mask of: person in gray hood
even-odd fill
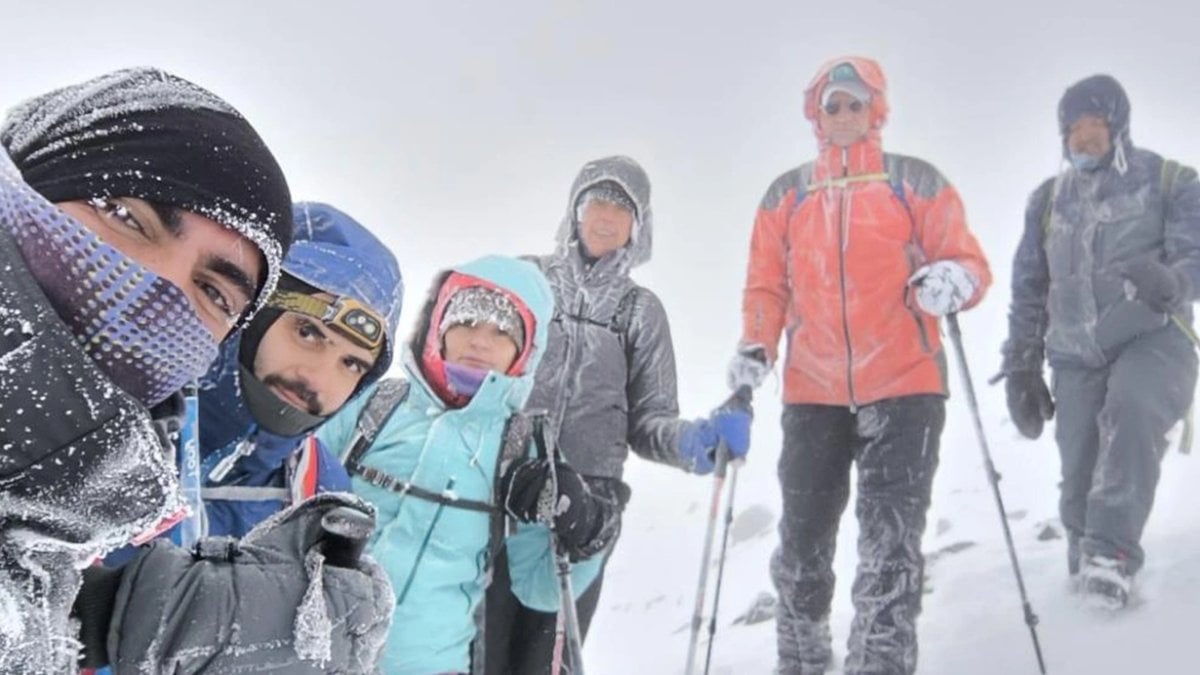
[[[1062,463],[1060,514],[1068,535],[1068,570],[1092,604],[1118,609],[1128,603],[1132,579],[1145,560],[1139,541],[1152,506],[1168,431],[1184,416],[1191,403],[1197,377],[1191,305],[1200,289],[1200,183],[1194,170],[1133,145],[1129,132],[1130,101],[1117,80],[1100,74],[1073,84],[1060,100],[1058,118],[1067,166],[1057,177],[1046,180],[1030,197],[1023,236],[1014,259],[1008,339],[1003,349],[1008,409],[1021,434],[1038,439],[1045,423],[1057,412],[1056,438]],[[1042,376],[1043,359],[1054,369],[1053,397]]]
[[[541,361],[527,411],[544,410],[564,459],[583,477],[592,496],[601,504],[588,544],[568,551],[574,558],[608,555],[619,534],[621,513],[631,491],[620,479],[630,450],[647,459],[702,474],[713,471],[716,447],[723,441],[734,459],[745,456],[749,446],[750,412],[722,407],[707,418],[693,421],[679,418],[674,352],[666,312],[656,294],[631,280],[630,270],[650,259],[653,221],[648,174],[632,158],[615,156],[588,162],[572,184],[566,213],[558,231],[556,253],[534,259],[551,283],[556,303],[547,350]],[[510,589],[506,556],[500,553],[486,602],[486,672],[491,673],[549,673],[556,615],[524,607]],[[581,633],[585,634],[598,602],[603,571],[586,589],[575,588]]]

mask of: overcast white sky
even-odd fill
[[[1068,84],[1093,72],[1110,72],[1124,83],[1133,101],[1133,140],[1192,164],[1200,157],[1200,97],[1193,92],[1200,64],[1195,36],[1199,12],[1194,3],[1058,2],[662,2],[623,0],[600,2],[283,2],[5,2],[0,105],[6,107],[26,96],[134,63],[163,66],[210,88],[242,110],[271,145],[288,174],[296,197],[329,201],[373,227],[396,250],[410,291],[403,320],[406,328],[435,269],[487,252],[548,251],[574,173],[588,158],[615,153],[631,154],[646,166],[654,184],[656,257],[637,276],[662,295],[676,330],[684,392],[717,388],[728,349],[736,339],[740,290],[753,209],[771,179],[815,153],[811,129],[801,115],[802,89],[822,61],[839,54],[860,53],[880,60],[890,80],[891,119],[884,131],[885,149],[923,157],[938,166],[962,192],[972,224],[992,258],[998,285],[972,321],[1000,327],[1006,309],[1008,269],[1027,192],[1057,168],[1059,147],[1054,116],[1058,97]],[[712,405],[684,395],[685,409]]]

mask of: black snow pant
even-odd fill
[[[551,670],[556,631],[557,614],[537,611],[523,606],[512,592],[506,553],[502,546],[493,570],[493,578],[487,592],[485,603],[486,615],[484,632],[485,648],[485,675],[548,675]],[[575,602],[582,638],[586,636],[591,621],[598,606],[604,572],[603,567],[594,582]]]
[[[1153,504],[1161,463],[1167,444],[1166,434],[1189,410],[1197,379],[1197,357],[1187,336],[1173,324],[1130,342],[1107,367],[1095,369],[1058,367],[1054,371],[1053,386],[1056,403],[1056,437],[1062,464],[1060,515],[1068,536],[1068,564],[1070,573],[1078,573],[1081,557],[1100,556],[1122,561],[1128,574],[1136,573],[1145,561],[1140,539]]]
[[[924,560],[920,549],[945,417],[945,400],[941,395],[914,395],[874,402],[852,412],[848,407],[817,405],[786,405],[782,419],[784,446],[778,465],[784,511],[779,525],[780,543],[771,560],[771,574],[778,593],[777,620],[778,674],[795,675],[823,672],[831,657],[828,617],[836,579],[832,568],[838,525],[849,496],[851,465],[857,462],[858,569],[852,590],[855,609],[844,673],[902,675],[914,673],[917,659],[916,619],[920,611]]]

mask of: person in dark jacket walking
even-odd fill
[[[629,450],[643,457],[703,475],[712,471],[717,444],[723,440],[736,460],[748,452],[750,415],[742,410],[717,410],[707,419],[687,420],[679,417],[674,353],[666,311],[656,295],[630,278],[631,269],[650,260],[653,228],[649,179],[642,167],[629,157],[615,156],[588,162],[575,178],[558,232],[556,253],[535,258],[554,290],[555,312],[546,353],[537,371],[535,386],[526,410],[546,410],[550,430],[567,463],[582,476],[591,495],[604,504],[606,517],[593,522],[593,531],[575,546],[572,557],[598,559],[604,564],[619,535],[621,513],[631,493],[621,479]],[[485,606],[485,660],[487,673],[548,674],[555,637],[557,597],[541,598],[511,582],[510,563],[515,556],[511,539],[507,552],[500,552]],[[594,582],[575,587],[581,633],[585,635],[598,604],[603,575],[602,567]]]
[[[200,396],[200,452],[208,535],[241,536],[276,511],[320,492],[351,491],[350,478],[338,459],[310,432],[339,410],[350,398],[383,376],[392,362],[395,332],[402,306],[403,284],[395,256],[372,234],[350,216],[326,204],[307,202],[294,205],[294,241],[285,260],[279,287],[241,335],[226,342],[220,357],[203,381]]]
[[[0,671],[18,673],[71,672],[76,666],[76,631],[68,617],[81,583],[80,569],[116,546],[151,535],[183,514],[175,470],[150,412],[208,369],[222,339],[257,310],[274,288],[291,237],[289,192],[280,168],[253,128],[226,102],[194,84],[156,69],[119,71],[30,100],[10,111],[0,131],[0,412]],[[371,562],[327,580],[316,558],[306,561],[320,537],[290,555],[275,554],[268,569],[246,559],[243,574],[259,573],[259,592],[317,588],[313,597],[369,609],[380,578]],[[230,662],[261,663],[262,655],[250,655],[214,634],[223,627],[200,623],[186,624],[175,637],[229,649]],[[127,632],[105,636],[107,612],[81,611],[82,640],[95,649],[98,641],[118,650]],[[280,650],[296,650],[293,606],[263,628]],[[163,596],[181,577],[165,574],[121,595],[122,603]],[[358,635],[325,629],[324,641],[340,652],[367,644],[380,630],[366,626]],[[183,616],[217,600],[215,596],[176,594],[167,611]],[[140,560],[158,560],[168,549],[157,545]],[[226,572],[202,566],[195,573],[215,579]],[[168,664],[144,662],[145,673],[171,668]],[[366,516],[370,510],[358,502],[345,502]],[[322,508],[304,512],[319,519]],[[143,627],[157,634],[158,622]]]
[[[1014,257],[1009,332],[1003,351],[1009,412],[1020,433],[1033,440],[1040,436],[1045,422],[1057,414],[1056,438],[1062,464],[1060,514],[1068,535],[1068,570],[1092,603],[1116,609],[1125,606],[1145,556],[1139,542],[1152,505],[1168,433],[1190,407],[1197,376],[1191,304],[1200,290],[1200,185],[1195,171],[1132,144],[1130,132],[1130,103],[1120,84],[1108,75],[1094,75],[1069,87],[1058,105],[1058,120],[1066,166],[1059,175],[1042,183],[1029,198],[1023,235]],[[1054,369],[1053,396],[1042,375],[1043,360]]]

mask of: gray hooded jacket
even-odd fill
[[[675,363],[667,316],[658,297],[629,278],[630,269],[650,259],[653,215],[650,206],[650,182],[644,170],[631,158],[616,156],[590,162],[582,168],[571,188],[569,201],[557,235],[558,245],[555,254],[534,259],[552,284],[556,304],[547,350],[536,374],[536,382],[527,410],[545,409],[558,436],[559,447],[574,468],[585,476],[620,479],[629,449],[652,461],[681,466],[678,456],[678,432],[687,422],[679,419]],[[579,196],[590,187],[607,180],[619,184],[637,205],[636,220],[629,245],[596,260],[588,262],[576,232],[575,211]]]

